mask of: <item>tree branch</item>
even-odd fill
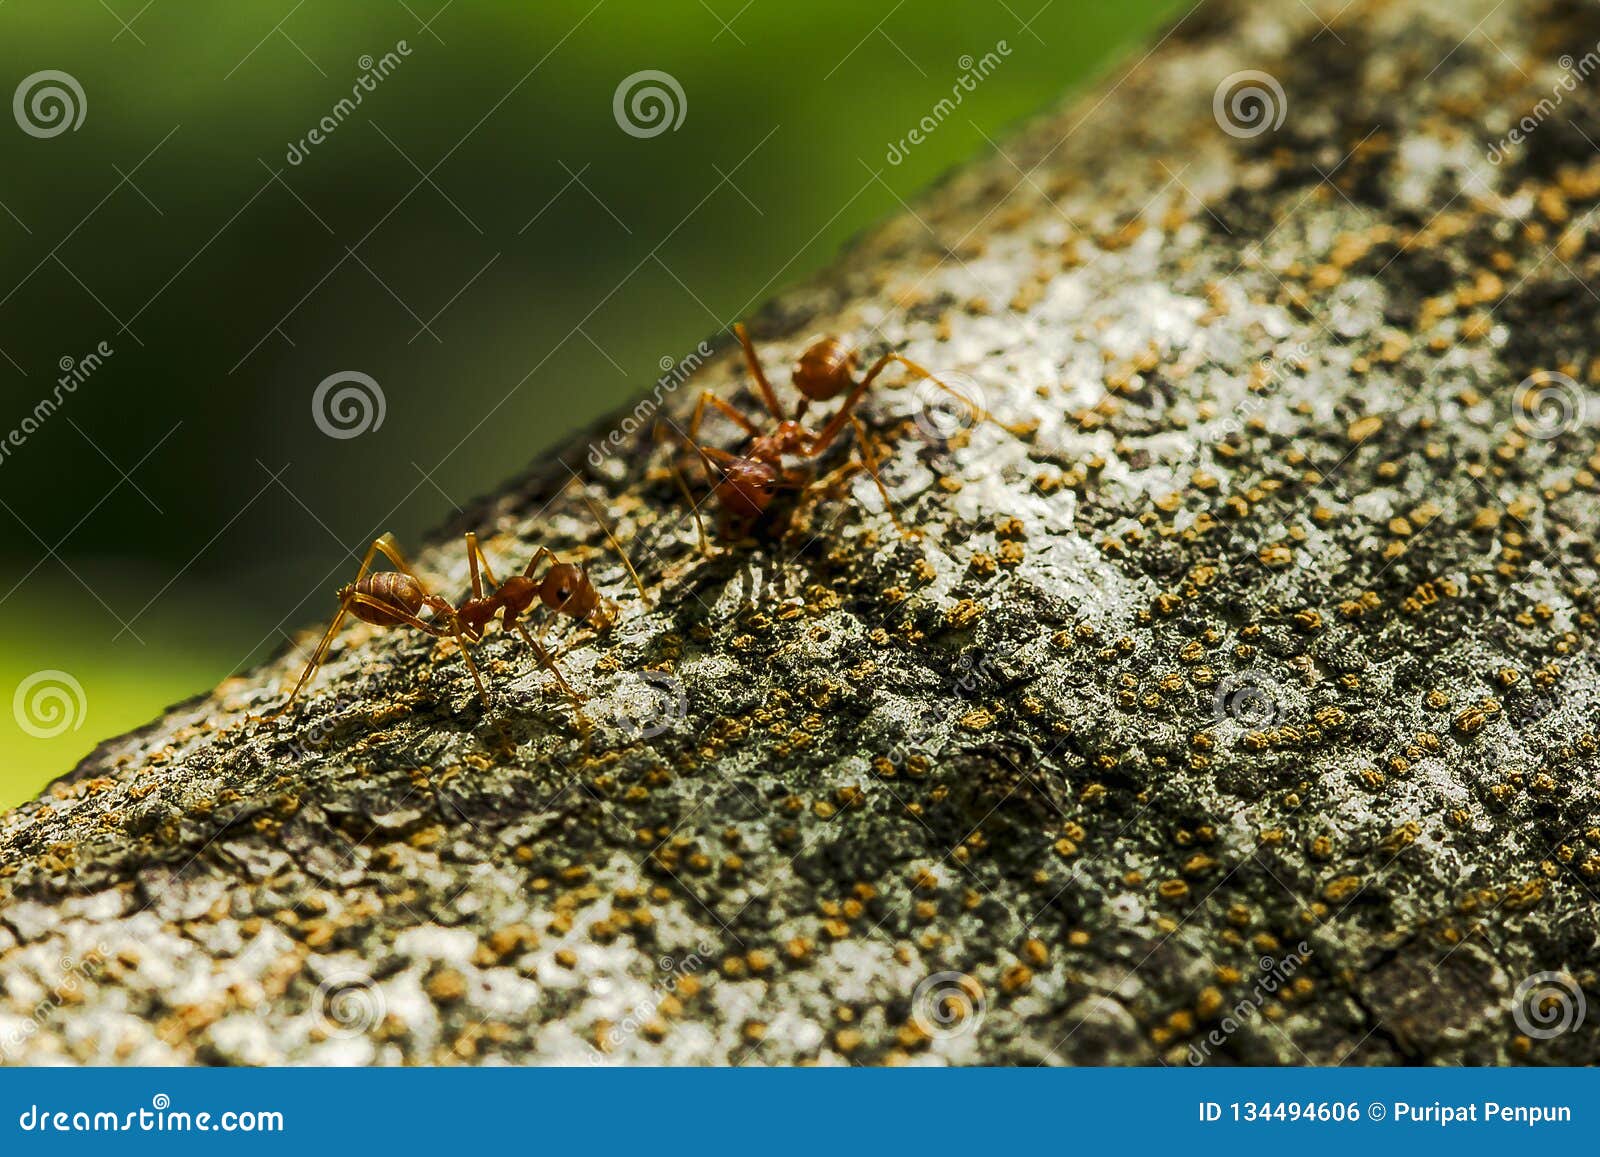
[[[516,634],[495,633],[474,652],[495,693],[485,713],[453,643],[359,625],[347,627],[301,705],[276,726],[253,720],[281,703],[311,643],[102,748],[50,792],[0,820],[0,1045],[9,1059],[151,1062],[892,1062],[1572,1062],[1595,1056],[1595,1021],[1552,1036],[1526,989],[1594,996],[1600,839],[1596,810],[1596,444],[1586,413],[1596,372],[1593,221],[1600,165],[1581,127],[1600,111],[1594,86],[1574,86],[1495,164],[1489,151],[1600,39],[1600,16],[1581,5],[1395,0],[1341,17],[1330,2],[1207,4],[1128,70],[1034,124],[865,238],[826,275],[769,305],[752,328],[776,379],[817,332],[906,353],[1019,430],[961,423],[926,383],[872,392],[862,409],[913,542],[900,541],[867,476],[840,469],[759,539],[706,558],[650,433],[652,405],[613,416],[456,521],[414,563],[440,592],[466,589],[462,530],[476,529],[500,572],[518,569],[538,546],[582,554],[621,620],[607,635],[553,627],[585,724]],[[660,390],[663,415],[683,425],[701,388],[755,403],[737,352],[725,346],[681,389]],[[585,506],[600,500],[653,595],[644,607]],[[1230,96],[1255,83],[1264,124]],[[707,422],[708,441],[734,448],[735,430]]]

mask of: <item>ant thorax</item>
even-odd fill
[[[780,466],[784,455],[794,456],[804,452],[813,434],[798,421],[787,419],[778,423],[771,432],[755,437],[750,441],[746,458],[775,466]]]

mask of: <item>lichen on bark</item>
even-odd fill
[[[1600,820],[1596,815],[1596,443],[1585,409],[1596,381],[1593,214],[1600,201],[1600,158],[1580,130],[1600,96],[1579,86],[1497,164],[1486,153],[1600,37],[1600,14],[1577,4],[1341,3],[1204,5],[1140,60],[959,172],[755,320],[765,357],[781,366],[820,331],[900,350],[978,396],[1000,421],[950,432],[927,386],[883,390],[864,407],[911,541],[899,539],[867,479],[841,469],[771,534],[706,558],[648,436],[595,467],[587,447],[623,416],[601,423],[444,529],[415,562],[444,591],[466,587],[460,532],[475,528],[507,568],[537,547],[595,550],[595,576],[623,613],[603,637],[556,628],[586,726],[513,634],[475,649],[496,693],[485,713],[451,645],[351,626],[297,713],[263,725],[298,671],[289,654],[100,749],[47,794],[0,819],[0,1043],[6,1059],[151,1062],[1208,1063],[1581,1062],[1596,1056],[1595,1016],[1547,1035],[1524,980],[1595,997]],[[1283,123],[1258,133],[1223,131],[1218,85],[1247,69],[1282,86]],[[666,408],[681,422],[700,388],[750,396],[736,353],[725,348]],[[601,501],[652,592],[643,606],[586,511],[583,493]]]

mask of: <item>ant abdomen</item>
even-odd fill
[[[803,352],[792,373],[793,386],[806,398],[812,401],[828,401],[854,386],[855,350],[839,337],[826,337],[813,343]]]
[[[348,593],[362,597],[349,602],[350,612],[363,621],[376,626],[395,626],[415,618],[424,605],[427,596],[420,585],[408,575],[393,571],[382,571],[367,575],[357,583],[340,592],[341,599],[345,599]]]

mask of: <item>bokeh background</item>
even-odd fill
[[[551,0],[240,0],[199,8],[166,0],[11,0],[0,5],[0,95],[23,94],[0,121],[0,709],[0,807],[27,798],[95,745],[272,653],[292,630],[326,614],[366,543],[386,528],[408,541],[520,468],[560,436],[650,385],[661,366],[824,264],[843,242],[1058,95],[1151,38],[1178,0]],[[327,437],[313,419],[317,385],[343,370],[368,374],[384,393],[384,422],[355,438]],[[624,132],[612,108],[619,83],[643,69],[668,73],[682,90],[681,124],[650,137]],[[1001,41],[1007,54],[926,139],[892,164],[889,150]],[[48,69],[68,74],[81,90],[82,122],[59,133],[31,103]],[[17,701],[65,684],[64,716]],[[337,123],[319,144],[305,139],[326,115]],[[359,108],[334,113],[366,75]]]

